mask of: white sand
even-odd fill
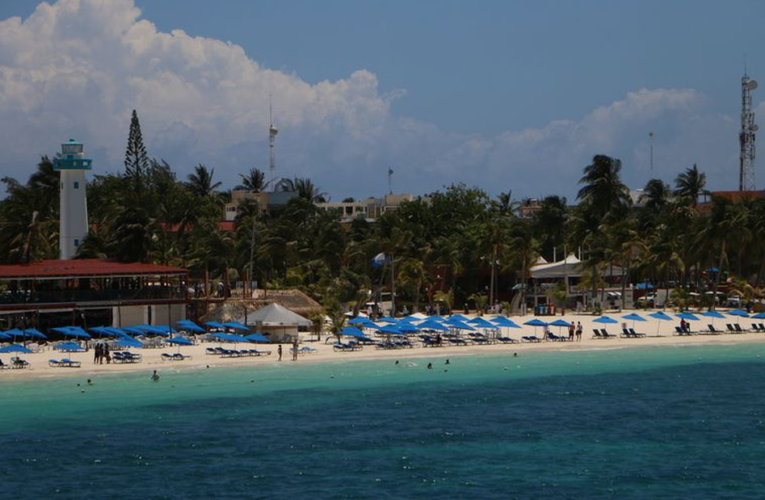
[[[305,342],[300,345],[316,348],[318,353],[299,356],[298,364],[344,360],[425,358],[438,358],[446,356],[495,354],[549,350],[584,350],[646,346],[668,346],[702,344],[724,344],[765,342],[765,333],[677,336],[672,333],[680,321],[660,321],[649,318],[642,312],[638,312],[649,321],[634,323],[636,332],[645,333],[648,337],[636,339],[618,338],[604,340],[593,338],[592,327],[605,328],[612,334],[619,334],[621,330],[621,315],[613,314],[608,316],[620,320],[619,324],[605,325],[594,323],[595,316],[569,314],[562,318],[568,321],[580,321],[584,329],[581,342],[555,342],[454,346],[435,348],[422,348],[387,350],[366,346],[361,351],[347,352],[335,352],[332,347],[333,338],[326,344],[324,334],[321,342]],[[194,346],[181,346],[180,353],[194,357],[184,361],[162,361],[161,353],[178,353],[178,346],[168,346],[162,349],[130,349],[131,353],[141,353],[144,359],[139,363],[109,364],[95,365],[93,359],[93,351],[82,353],[61,353],[49,349],[35,354],[0,354],[0,359],[7,364],[12,356],[18,356],[30,363],[29,369],[0,370],[0,381],[23,378],[74,376],[90,378],[109,373],[144,371],[148,375],[154,370],[198,369],[240,366],[270,366],[277,362],[277,346],[260,344],[239,345],[227,344],[222,345],[230,349],[246,349],[271,350],[271,356],[228,358],[204,354],[207,347],[218,347],[219,343],[204,343]],[[522,329],[502,329],[502,334],[520,341],[522,335],[535,335],[542,337],[542,329],[523,325]],[[83,363],[81,368],[62,368],[49,366],[48,360],[67,358]],[[703,321],[691,322],[692,330],[706,329],[712,318],[699,317]],[[735,323],[736,318],[731,317],[724,320],[718,319],[713,323],[718,330],[725,330],[725,323]],[[289,344],[283,344],[283,363],[293,363]],[[567,336],[567,329],[551,327],[552,333]],[[534,316],[516,317],[511,319],[520,325]],[[741,321],[742,328],[750,327],[752,321],[745,318]],[[550,322],[561,317],[541,317],[542,321]],[[628,327],[633,327],[633,321],[626,321]]]

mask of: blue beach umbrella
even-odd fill
[[[0,332],[0,340],[11,340],[12,337],[6,334],[7,333]]]
[[[250,329],[249,327],[237,322],[225,322],[227,323],[223,323],[226,327],[242,331],[249,331]]]
[[[33,353],[33,351],[23,346],[16,344],[10,344],[10,345],[0,348],[0,353],[16,353],[29,354]]]
[[[447,331],[450,329],[442,323],[437,321],[426,320],[421,323],[417,326],[422,330],[430,330],[443,331]]]
[[[677,317],[689,321],[699,321],[699,318],[693,314],[691,313],[683,312],[677,314]]]
[[[545,327],[543,326],[547,326],[547,323],[543,321],[536,318],[533,319],[528,321],[523,324],[529,326],[534,326],[534,334],[536,337],[536,328],[540,326]]]
[[[549,323],[549,326],[564,327],[568,327],[572,324],[562,319],[557,319],[556,321]]]
[[[221,329],[225,330],[225,325],[219,322],[211,321],[205,323],[205,325],[209,328],[214,328]]]
[[[456,329],[470,331],[475,331],[474,327],[464,322],[451,318],[443,323],[452,329]]]
[[[712,326],[714,326],[714,320],[717,319],[725,319],[725,316],[720,313],[717,311],[709,311],[701,313],[701,316],[712,318]]]
[[[403,335],[404,333],[398,327],[394,325],[388,324],[389,325],[385,325],[381,328],[380,328],[379,332],[387,334]]]
[[[63,352],[80,352],[85,350],[81,345],[75,342],[71,341],[65,341],[67,342],[62,342],[56,345],[53,349]]]
[[[174,337],[169,339],[165,342],[172,344],[188,346],[194,345],[191,341],[186,338],[182,337]]]
[[[468,321],[468,324],[475,327],[489,329],[496,329],[498,326],[482,318],[478,317]]]
[[[248,340],[244,337],[240,335],[231,334],[225,333],[215,333],[210,335],[210,337],[223,341],[238,343],[241,342],[247,342]]]
[[[452,315],[447,318],[447,320],[455,320],[463,322],[467,322],[470,319],[460,314],[455,314],[457,315]]]
[[[644,322],[648,320],[639,315],[635,313],[631,313],[626,315],[622,316],[622,318],[627,320]]]
[[[428,321],[434,321],[443,322],[444,320],[444,318],[440,316],[434,315],[426,317],[425,320]]]
[[[249,341],[254,342],[269,342],[270,340],[266,337],[259,333],[253,333],[243,337]]]
[[[389,316],[378,319],[377,321],[381,323],[396,324],[398,323],[398,320]]]
[[[518,328],[522,328],[515,323],[515,322],[504,316],[500,316],[490,321],[499,327]]]
[[[176,325],[182,329],[187,331],[201,333],[205,332],[205,329],[201,327],[192,321],[188,320],[180,320],[176,322]]]
[[[52,328],[52,330],[62,334],[66,337],[69,337],[85,339],[91,339],[92,337],[86,332],[82,328],[73,326],[66,327]]]
[[[758,313],[751,316],[751,318],[756,319],[765,319],[765,312],[760,312],[762,313]]]
[[[524,325],[536,327],[541,326],[547,326],[547,323],[543,321],[536,318],[533,319],[528,321],[524,323]]]
[[[411,324],[404,322],[399,322],[398,327],[403,333],[417,333],[420,331],[419,328]]]
[[[123,327],[122,330],[127,333],[134,335],[144,336],[145,332],[142,330],[138,328],[134,327]]]
[[[672,317],[661,311],[660,311],[649,314],[648,316],[663,321],[674,321]],[[656,335],[657,334],[658,336],[659,327],[659,323],[657,323]]]
[[[367,338],[363,334],[358,328],[351,326],[347,326],[342,329],[338,334],[339,335],[348,336],[361,339],[362,338]]]
[[[129,337],[123,337],[113,342],[115,346],[129,348],[143,348],[144,344],[140,341],[136,339]]]
[[[618,321],[610,317],[606,316],[601,316],[594,320],[593,321],[594,323],[605,324],[618,324]]]
[[[369,319],[361,316],[358,316],[358,317],[348,320],[347,323],[353,325],[360,324],[358,325],[362,325],[372,322]]]
[[[23,331],[26,336],[31,338],[35,338],[43,340],[47,340],[47,336],[45,335],[41,332],[34,328],[24,329]]]

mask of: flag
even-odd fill
[[[389,168],[388,173],[389,177],[391,175],[393,175],[394,171],[390,168]]]
[[[385,265],[386,261],[386,255],[383,253],[379,253],[379,254],[375,256],[372,260],[372,264],[373,268],[377,268],[382,267]]]

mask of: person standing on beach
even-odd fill
[[[103,344],[103,355],[105,358],[107,362],[107,364],[110,364],[111,360],[111,358],[108,344]]]
[[[96,344],[94,348],[94,364],[98,364],[100,355],[100,344]]]
[[[277,349],[278,358],[278,362],[282,360],[283,349],[281,344],[280,344]]]
[[[569,332],[569,337],[568,335],[569,341],[573,341],[574,340],[575,332],[575,327],[574,323],[570,323],[568,328]]]
[[[297,337],[293,342],[293,361],[297,361],[298,359],[298,353],[299,345]]]
[[[583,329],[581,322],[577,322],[576,335],[576,339],[577,341],[581,341],[581,340]]]

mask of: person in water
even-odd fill
[[[429,369],[432,369],[432,363],[428,363],[427,368],[427,369],[431,370]]]
[[[156,382],[160,380],[160,377],[156,370],[154,370],[152,377],[151,375],[151,380]]]

